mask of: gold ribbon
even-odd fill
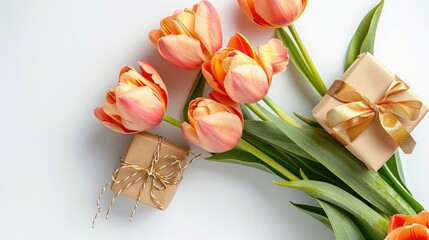
[[[100,203],[102,196],[109,185],[126,183],[126,185],[119,189],[110,202],[106,215],[106,219],[108,219],[110,212],[117,197],[126,189],[135,184],[142,182],[133,210],[129,218],[132,223],[133,217],[135,213],[142,194],[146,188],[149,179],[153,180],[151,185],[150,183],[150,196],[152,201],[158,208],[162,210],[164,209],[164,205],[158,200],[154,191],[163,191],[169,186],[176,186],[181,182],[184,169],[188,167],[191,162],[200,155],[196,155],[192,153],[193,157],[189,162],[182,166],[182,162],[186,162],[188,155],[184,159],[179,159],[173,155],[166,155],[160,158],[160,152],[165,139],[162,137],[158,136],[158,143],[154,152],[152,160],[150,165],[147,169],[127,162],[123,159],[121,159],[120,165],[113,173],[111,179],[102,189],[96,201],[97,212],[93,219],[92,226],[94,228],[96,219],[101,211]],[[132,169],[133,173],[128,175],[125,177],[120,179],[116,178],[119,171],[127,168]]]
[[[390,85],[382,98],[375,103],[371,102],[368,97],[361,93],[345,82],[340,80],[336,80],[328,92],[329,95],[345,104],[341,105],[330,110],[327,114],[327,121],[329,126],[334,132],[332,135],[345,146],[354,141],[368,126],[377,114],[382,127],[402,150],[408,154],[412,152],[416,143],[399,119],[403,120],[414,121],[419,117],[422,106],[421,102],[417,100],[393,101],[388,99],[391,95],[400,93],[410,89],[399,77],[395,76],[395,78]]]

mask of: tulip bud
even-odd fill
[[[397,214],[391,217],[387,236],[384,240],[410,240],[429,239],[429,211],[423,211],[416,215],[407,215]]]
[[[190,102],[188,110],[188,116],[190,123],[184,122],[181,127],[183,135],[188,141],[196,145],[209,152],[216,153],[228,151],[236,146],[241,138],[243,129],[243,118],[239,108],[230,107],[214,100],[206,98],[198,98]],[[231,102],[227,98],[224,102]],[[222,98],[222,95],[216,96]]]
[[[304,11],[308,0],[238,0],[238,3],[241,9],[246,15],[247,17],[255,23],[264,27],[278,28],[290,25],[300,17]]]
[[[129,134],[148,130],[160,124],[165,113],[168,103],[168,95],[164,83],[155,69],[145,62],[139,62],[142,75],[132,68],[128,66],[124,67],[120,73],[118,86],[110,90],[106,95],[106,100],[103,107],[94,108],[94,113],[97,119],[101,121],[105,126],[117,132]]]
[[[285,70],[289,60],[288,51],[283,45],[280,40],[272,39],[265,44],[258,47],[258,54],[256,54],[253,48],[248,42],[246,38],[237,32],[230,40],[227,47],[219,51],[214,55],[212,60],[206,62],[201,69],[208,83],[217,91],[228,96],[234,101],[240,103],[253,103],[259,101],[267,94],[272,81],[272,76],[277,73],[281,72]]]
[[[161,55],[168,60],[178,66],[184,69],[193,70],[199,68],[205,61],[210,59],[215,52],[222,47],[222,30],[219,16],[215,8],[207,1],[202,1],[195,5],[192,10],[188,9],[176,11],[173,15],[162,20],[160,24],[161,30],[153,30],[149,33],[149,37],[152,42],[158,49]]]

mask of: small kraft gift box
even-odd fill
[[[122,195],[135,201],[134,208],[130,216],[131,222],[139,202],[161,210],[165,210],[171,201],[176,191],[181,180],[184,169],[189,165],[192,159],[188,161],[189,149],[184,147],[179,146],[168,141],[163,137],[154,135],[147,132],[143,132],[134,135],[131,141],[125,149],[119,165],[112,175],[112,180],[107,183],[102,190],[98,198],[96,203],[98,210],[93,222],[93,227],[97,216],[101,210],[99,204],[102,196],[108,186],[111,186],[110,190],[116,194],[111,201],[106,214],[107,219],[111,209],[117,196]]]
[[[370,169],[377,171],[392,155],[399,146],[407,155],[413,151],[415,143],[410,134],[428,111],[428,106],[397,76],[388,70],[369,53],[362,53],[345,73],[341,80],[335,81],[328,92],[312,111],[313,116],[320,125],[359,159]]]

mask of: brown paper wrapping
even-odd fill
[[[135,134],[128,146],[125,149],[123,156],[123,160],[128,163],[133,164],[148,169],[152,162],[154,152],[158,144],[158,137],[146,132]],[[189,149],[176,145],[166,140],[165,139],[160,151],[160,156],[162,157],[168,155],[174,156],[178,159],[186,159],[182,162],[184,166],[186,164]],[[153,193],[158,201],[163,205],[163,210],[169,205],[177,189],[178,185],[169,185],[163,190],[153,190]],[[140,202],[155,208],[159,208],[159,207],[150,196],[152,181],[150,177],[146,182],[146,186],[140,197]],[[121,195],[125,196],[134,200],[136,200],[144,182],[140,181],[121,191]],[[115,177],[117,179],[122,179],[133,174],[134,170],[129,168],[121,168]],[[116,193],[130,182],[134,180],[136,176],[128,181],[121,183],[113,183],[110,190]],[[165,173],[172,172],[167,168],[159,171],[161,173]],[[168,159],[166,163],[173,161],[173,159]]]
[[[360,55],[358,59],[353,63],[343,76],[341,80],[346,82],[360,92],[366,95],[373,102],[380,100],[386,92],[388,88],[396,75],[389,71],[369,53],[365,53]],[[345,147],[360,160],[370,169],[377,171],[392,155],[398,147],[391,137],[385,131],[380,124],[377,115],[368,127],[351,143]],[[326,94],[311,112],[316,120],[328,133],[332,134],[333,130],[329,127],[326,118],[327,111],[345,103],[343,103]],[[404,127],[411,133],[428,111],[428,106],[410,89],[404,92],[390,96],[389,98],[395,101],[404,100],[420,100],[423,104],[419,117],[414,121],[404,121],[400,120]]]

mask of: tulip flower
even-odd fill
[[[304,77],[322,97],[327,93],[327,89],[324,83],[300,37],[293,23],[302,15],[306,7],[308,0],[237,0],[240,7],[247,17],[255,23],[263,27],[276,28],[276,35],[283,40],[285,45],[291,49],[291,52],[295,52],[293,60]],[[291,33],[292,37],[282,28],[287,26]]]
[[[181,127],[183,136],[190,142],[209,152],[216,153],[227,151],[235,147],[241,138],[243,129],[243,118],[237,104],[237,108],[228,106],[212,99],[200,97],[190,102],[188,110],[188,116],[190,123],[183,122]],[[232,103],[232,101],[225,96],[214,93],[218,97],[224,102]]]
[[[388,235],[384,240],[412,240],[429,239],[429,211],[423,211],[417,215],[412,216],[397,214],[391,218],[388,231]]]
[[[238,0],[238,3],[241,9],[246,15],[247,17],[255,23],[264,27],[277,28],[287,26],[291,24],[301,16],[305,9],[307,4],[307,0]]]
[[[258,101],[264,97],[268,92],[274,74],[281,72],[285,70],[289,60],[287,47],[286,49],[280,40],[274,39],[269,40],[266,44],[258,47],[258,55],[254,50],[247,40],[243,35],[236,33],[230,40],[227,47],[219,51],[214,55],[212,60],[205,62],[202,68],[203,74],[210,86],[217,91],[228,96],[234,101],[240,103],[253,103]]]
[[[219,16],[215,8],[207,1],[202,1],[195,5],[192,10],[188,9],[176,11],[173,15],[162,20],[160,24],[161,30],[153,30],[148,34],[151,41],[158,49],[161,55],[168,60],[183,69],[192,70],[199,68],[206,60],[210,59],[215,52],[222,47],[222,30]]]
[[[106,100],[103,107],[94,108],[94,113],[97,119],[101,121],[105,126],[117,132],[129,134],[148,130],[160,124],[164,116],[168,103],[168,96],[166,88],[161,78],[154,68],[145,62],[138,62],[142,73],[141,75],[135,70],[128,66],[124,67],[120,73],[118,86],[110,89],[106,96]]]

